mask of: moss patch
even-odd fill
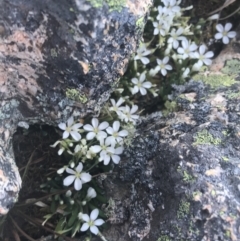
[[[162,235],[164,236],[159,237],[157,241],[171,241],[171,239],[166,235]]]
[[[198,132],[196,137],[194,137],[195,139],[195,143],[194,141],[193,145],[201,145],[206,144],[213,145],[217,145],[221,143],[221,139],[217,138],[214,138],[207,130],[203,130],[199,132]]]
[[[232,60],[227,60],[225,66],[221,71],[223,73],[229,75],[239,75],[240,71],[240,61],[236,59],[230,59]]]
[[[67,98],[83,103],[86,103],[87,101],[87,96],[86,98],[85,94],[81,94],[78,90],[74,89],[67,89],[66,94]]]
[[[200,80],[209,85],[213,88],[217,88],[223,86],[227,87],[231,86],[236,83],[236,82],[233,76],[226,75],[224,74],[225,75],[218,74],[220,75],[214,74],[210,74],[207,76],[206,76],[202,74],[198,74],[193,77],[193,80],[199,81]]]
[[[182,219],[183,218],[187,215],[189,214],[190,208],[190,204],[189,202],[181,201],[180,205],[179,206],[179,210],[178,208],[177,215],[178,219]]]
[[[126,5],[126,0],[87,0],[92,6],[96,8],[100,8],[103,7],[103,6],[105,2],[108,7],[109,7],[109,11],[111,12],[112,11],[116,11],[121,12],[123,7],[127,6]]]

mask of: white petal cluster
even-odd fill
[[[69,137],[70,134],[71,136],[75,141],[79,141],[81,138],[81,136],[79,132],[79,128],[83,126],[82,125],[81,123],[74,124],[74,120],[73,117],[70,117],[67,122],[67,124],[63,123],[61,123],[58,125],[60,129],[64,130],[63,135],[63,139],[65,139]]]
[[[141,73],[141,74],[139,78],[135,78],[137,77],[131,79],[131,82],[135,85],[133,86],[135,87],[131,88],[131,92],[133,95],[139,92],[142,94],[140,95],[146,95],[147,93],[147,89],[151,88],[152,86],[151,82],[147,81],[146,80],[146,72],[145,72]]]
[[[139,60],[145,65],[149,63],[150,62],[148,58],[146,56],[150,55],[153,52],[150,50],[148,50],[146,44],[142,43],[141,43],[134,58],[135,62],[137,60]]]
[[[87,136],[86,137],[87,140],[91,140],[95,138],[99,139],[100,138],[106,138],[107,135],[105,131],[104,130],[109,126],[108,122],[105,121],[99,124],[99,120],[97,118],[93,118],[91,122],[92,124],[93,125],[88,124],[84,125],[83,128],[84,130],[88,132]]]
[[[177,51],[182,57],[182,59],[190,58],[190,59],[195,57],[195,51],[196,51],[198,47],[195,43],[196,42],[192,42],[186,39],[183,39],[181,43],[182,47],[179,47],[177,50]]]
[[[234,31],[230,31],[231,27],[232,29],[232,24],[230,23],[226,23],[226,24],[224,27],[222,24],[218,24],[217,23],[216,28],[218,32],[219,33],[216,33],[214,37],[218,40],[221,39],[224,44],[228,44],[230,41],[230,39],[235,37],[236,36],[236,32]]]
[[[109,109],[110,111],[114,111],[118,116],[120,120],[127,123],[130,122],[134,124],[136,123],[137,119],[139,119],[139,115],[136,114],[137,110],[138,110],[138,106],[137,105],[133,105],[131,108],[129,105],[122,106],[120,105],[124,102],[122,98],[120,98],[117,102],[117,103],[112,99],[110,100],[112,104],[112,105]],[[149,86],[149,84],[146,85]]]
[[[153,76],[155,75],[160,71],[163,76],[166,76],[167,75],[167,71],[170,70],[172,70],[172,66],[168,64],[169,60],[169,57],[167,56],[165,57],[161,60],[157,58],[157,63],[158,65],[153,69],[151,69],[149,73],[151,73],[149,74]]]
[[[82,172],[83,168],[83,164],[80,162],[76,168],[75,169],[75,170],[68,168],[66,168],[66,172],[72,175],[67,176],[63,181],[63,185],[66,186],[70,186],[74,181],[74,189],[78,191],[82,189],[82,184],[85,183],[90,182],[91,180],[91,175],[88,173]]]
[[[100,232],[99,231],[97,226],[102,226],[100,225],[104,224],[104,220],[100,219],[97,219],[97,218],[99,214],[99,210],[97,209],[95,209],[91,212],[90,217],[88,214],[84,214],[78,215],[83,221],[85,221],[82,226],[80,230],[83,232],[87,231],[90,227],[90,231],[94,234],[96,235]]]
[[[199,51],[194,53],[194,58],[198,59],[198,62],[193,65],[192,70],[195,71],[199,71],[202,66],[205,65],[211,65],[212,61],[210,58],[212,58],[214,55],[215,54],[211,51],[205,52],[207,51],[207,47],[205,45],[201,45],[199,48]]]

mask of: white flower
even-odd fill
[[[187,78],[189,76],[190,70],[188,67],[183,69],[182,68],[183,72],[182,77],[185,78]]]
[[[150,72],[151,75],[155,75],[157,72],[161,71],[162,75],[165,76],[166,76],[167,72],[167,70],[172,70],[172,66],[168,64],[167,64],[169,60],[169,58],[167,55],[163,60],[157,59],[157,63],[158,65],[154,68],[156,69],[151,69]]]
[[[58,169],[57,173],[60,175],[61,174],[66,170],[67,166],[63,166],[62,168]]]
[[[162,21],[166,21],[166,20],[168,16],[168,12],[166,8],[167,7],[158,6],[158,14],[156,18],[158,19],[156,20]]]
[[[234,38],[236,36],[236,32],[234,31],[230,31],[230,32],[228,31],[232,28],[232,24],[230,23],[226,23],[225,27],[224,25],[224,28],[222,24],[218,24],[217,23],[216,28],[218,32],[218,33],[215,34],[215,39],[222,39],[222,40],[224,44],[228,44],[230,38]]]
[[[146,89],[151,88],[152,85],[151,82],[147,81],[145,81],[146,79],[146,75],[144,71],[140,76],[139,79],[137,78],[136,77],[131,79],[131,82],[136,85],[131,89],[132,94],[135,94],[139,92],[140,90],[141,95],[146,95],[147,92]]]
[[[179,47],[177,50],[178,53],[181,54],[183,59],[190,58],[194,58],[194,52],[198,47],[194,42],[192,43],[187,40],[187,39],[183,39],[181,43],[182,43],[182,47]]]
[[[211,65],[212,61],[210,58],[212,58],[214,55],[215,54],[211,51],[206,52],[207,48],[205,45],[201,45],[199,48],[199,52],[195,52],[195,58],[198,59],[199,59],[198,62],[193,65],[192,70],[195,71],[199,71],[200,69],[203,65],[203,64],[207,65]]]
[[[173,48],[176,48],[174,49],[178,48],[179,44],[179,41],[186,40],[187,40],[186,37],[180,35],[182,35],[184,31],[185,30],[181,27],[177,30],[174,28],[172,29],[170,33],[171,37],[167,39],[169,40],[167,41],[168,43],[173,45]]]
[[[138,110],[138,106],[137,105],[133,105],[131,109],[130,108],[127,104],[126,106],[122,107],[120,107],[120,109],[122,112],[122,116],[120,116],[121,120],[125,121],[126,122],[131,122],[135,123],[138,118],[139,120],[139,115],[137,115],[134,113]]]
[[[99,138],[100,145],[94,145],[90,147],[90,150],[95,153],[99,153],[100,151],[100,156],[108,152],[110,152],[114,153],[114,148],[112,147],[110,147],[110,145],[115,144],[115,140],[112,144],[111,141],[111,139],[107,138],[108,139],[101,138],[100,140]],[[101,161],[100,159],[99,161]]]
[[[134,58],[134,60],[141,60],[141,62],[145,65],[149,63],[150,62],[148,58],[144,56],[150,55],[148,54],[151,54],[152,51],[147,49],[147,48],[146,44],[143,43],[142,42],[137,50],[137,53]]]
[[[128,131],[127,130],[123,130],[119,131],[120,126],[120,122],[118,121],[114,121],[113,126],[114,127],[108,127],[106,130],[109,135],[110,135],[112,136],[108,136],[106,140],[106,143],[110,143],[114,145],[116,143],[122,143],[123,139],[124,136],[125,138],[128,134]]]
[[[72,184],[74,181],[74,186],[75,190],[79,191],[82,187],[82,184],[87,182],[91,181],[91,175],[88,173],[86,173],[82,172],[83,167],[82,163],[79,163],[77,167],[76,166],[75,171],[69,168],[66,168],[66,172],[73,175],[70,175],[63,180],[63,182],[64,186],[68,186]]]
[[[159,21],[157,22],[153,22],[154,29],[154,33],[152,34],[156,35],[161,34],[159,35],[165,36],[169,29],[169,24],[168,26],[167,22],[163,21]]]
[[[74,120],[73,117],[70,117],[67,122],[67,126],[65,123],[61,123],[58,125],[60,129],[64,130],[63,135],[63,139],[65,139],[69,137],[70,134],[74,140],[79,141],[81,139],[81,135],[78,133],[79,129],[82,125],[81,123],[74,124]]]
[[[112,106],[108,109],[111,111],[115,111],[118,115],[119,111],[119,107],[122,106],[120,105],[126,101],[121,97],[120,97],[118,101],[117,100],[117,104],[116,101],[114,99],[110,99]]]
[[[215,14],[211,16],[206,19],[210,21],[212,20],[216,20],[219,19],[219,14]]]
[[[89,187],[87,191],[87,196],[85,197],[89,200],[95,198],[97,195],[96,191],[91,187]]]
[[[113,149],[114,151],[109,152],[107,151],[100,156],[100,161],[103,160],[104,164],[104,165],[108,165],[111,159],[112,159],[112,161],[116,164],[118,164],[120,160],[120,156],[118,155],[122,154],[122,153],[124,149],[121,145],[120,147],[114,148]]]
[[[89,229],[90,227],[90,231],[94,234],[97,235],[99,231],[97,227],[95,226],[101,226],[104,222],[105,221],[101,219],[97,219],[97,218],[99,214],[99,210],[97,209],[95,209],[91,212],[90,217],[86,214],[82,214],[78,216],[82,217],[80,218],[86,222],[82,225],[82,226],[80,230],[83,232]]]
[[[91,122],[92,124],[93,125],[87,124],[83,126],[84,130],[88,131],[89,132],[86,137],[87,140],[92,140],[95,136],[97,139],[102,137],[105,138],[106,138],[107,135],[106,132],[102,131],[104,130],[109,126],[108,122],[102,122],[100,125],[97,118],[93,118]]]
[[[178,6],[181,2],[181,0],[175,1],[177,0],[161,0],[165,6],[169,13],[170,14],[174,13],[175,14],[180,14],[181,10],[182,9]]]

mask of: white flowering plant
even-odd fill
[[[50,193],[47,200],[35,203],[46,212],[44,224],[54,218],[56,225],[53,233],[61,235],[69,234],[73,237],[82,233],[87,234],[90,239],[92,235],[98,235],[102,240],[107,241],[100,231],[102,226],[106,223],[108,218],[101,210],[101,205],[107,202],[104,191],[100,186],[99,177],[106,177],[110,172],[113,166],[119,164],[125,147],[130,144],[135,130],[135,126],[138,122],[145,102],[159,97],[165,101],[165,106],[170,105],[167,96],[172,83],[179,84],[190,79],[193,74],[200,71],[202,67],[211,65],[214,54],[201,39],[202,30],[207,22],[218,20],[218,16],[211,17],[207,20],[200,19],[197,25],[191,25],[184,11],[191,10],[192,6],[184,8],[180,6],[182,0],[159,0],[150,12],[144,37],[130,63],[127,72],[121,79],[116,89],[97,117],[87,117],[83,120],[72,116],[65,122],[58,125],[62,138],[51,146],[58,149],[58,155],[64,156],[64,165],[61,164],[41,187],[45,192]],[[226,44],[237,35],[232,29],[232,24],[227,22],[225,26],[219,23],[216,27],[215,41],[221,41]]]

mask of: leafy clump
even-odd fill
[[[212,74],[206,75],[202,74],[198,74],[193,77],[193,80],[200,80],[209,85],[213,88],[216,88],[224,86],[224,87],[228,87],[232,86],[236,82],[233,76],[218,74]]]
[[[221,70],[224,74],[231,75],[238,75],[240,72],[240,61],[236,59],[230,59],[232,60],[228,60],[227,59],[226,64],[222,70]]]
[[[214,138],[213,135],[211,135],[208,131],[204,129],[204,130],[201,131],[197,133],[197,136],[195,138],[195,143],[194,141],[193,145],[202,145],[206,144],[213,145],[219,145],[221,143],[221,139],[217,138]]]

